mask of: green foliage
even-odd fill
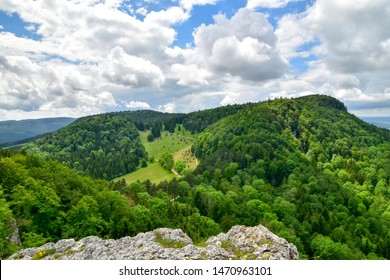
[[[173,168],[174,164],[173,154],[166,153],[162,155],[159,161],[161,165],[161,166],[167,170],[171,170]]]
[[[183,172],[186,166],[186,164],[184,160],[180,160],[178,161],[174,164],[174,168],[180,175]]]
[[[3,259],[3,257],[11,253],[12,249],[12,245],[9,239],[9,237],[12,233],[13,232],[13,228],[12,224],[14,223],[14,218],[12,212],[9,207],[9,203],[3,198],[2,199],[3,193],[4,192],[0,191],[0,259]]]
[[[163,238],[162,234],[158,232],[155,232],[155,237],[154,241],[161,244],[164,248],[173,248],[177,249],[182,248],[186,246],[186,243],[182,241],[180,241],[169,239]]]
[[[136,128],[132,121],[126,118],[119,117],[114,114],[105,114],[96,116],[81,118],[70,125],[45,137],[39,139],[27,145],[23,148],[25,152],[41,155],[47,158],[54,159],[80,172],[91,176],[97,178],[111,179],[130,172],[136,170],[140,164],[141,160],[148,158],[142,145]]]
[[[33,260],[40,260],[46,257],[47,256],[52,255],[56,253],[56,250],[54,249],[51,249],[47,250],[38,250],[36,254],[32,259]]]
[[[337,260],[354,259],[358,259],[362,256],[355,255],[349,247],[345,244],[338,242],[334,242],[331,238],[322,236],[323,235],[318,235],[312,240],[311,245],[312,249],[314,252],[314,258],[329,260]]]
[[[96,236],[101,236],[108,226],[101,216],[98,205],[96,201],[93,197],[89,196],[84,196],[75,206],[71,208],[67,214],[67,225],[64,232],[64,236],[69,238],[72,237],[78,239],[82,238],[82,237],[95,235]]]
[[[193,149],[202,162],[196,172],[201,179],[193,185],[195,189],[194,202],[201,213],[210,217],[221,224],[233,219],[238,223],[249,225],[263,223],[274,231],[297,245],[303,255],[307,254],[309,258],[341,259],[364,258],[369,255],[388,258],[388,250],[379,249],[387,244],[387,233],[390,228],[387,218],[386,209],[389,204],[390,197],[386,191],[389,187],[389,168],[390,132],[376,128],[365,123],[348,113],[342,103],[332,98],[324,96],[310,96],[291,100],[283,99],[261,103],[249,107],[210,126],[199,136]],[[214,189],[223,191],[223,196],[218,200],[223,201],[229,198],[230,202],[220,205],[230,205],[217,216],[213,210],[215,199],[206,198],[205,193],[213,193]],[[207,189],[201,182],[210,184],[214,187]],[[378,207],[380,202],[387,207]]]
[[[42,233],[40,234],[38,234],[34,232],[25,232],[22,237],[23,247],[27,248],[38,247],[44,244],[49,241],[49,239],[44,237]]]
[[[147,138],[148,142],[152,142],[154,139],[154,137],[152,133],[148,134]]]

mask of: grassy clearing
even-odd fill
[[[148,166],[144,168],[139,169],[133,172],[120,177],[115,179],[116,180],[125,179],[125,180],[128,184],[134,182],[138,181],[138,180],[142,182],[143,181],[149,180],[153,183],[157,183],[161,182],[165,180],[169,181],[173,179],[175,176],[172,172],[169,171],[164,169],[158,162],[153,162],[155,163],[148,163]]]
[[[174,133],[170,133],[166,131],[161,132],[161,137],[150,142],[146,139],[150,131],[139,131],[140,137],[143,145],[148,153],[149,159],[153,158],[153,162],[149,162],[147,167],[139,169],[134,172],[125,175],[115,179],[115,181],[123,179],[128,183],[139,181],[144,181],[149,180],[153,183],[158,183],[165,180],[170,181],[176,176],[172,172],[164,169],[158,162],[161,156],[166,153],[172,154],[174,157],[174,161],[183,160],[186,162],[186,168],[196,169],[196,160],[191,151],[191,146],[195,139],[191,135],[189,131],[187,131],[182,127],[177,126]]]
[[[183,136],[179,134],[172,134],[168,132],[164,131],[162,133],[162,137],[158,138],[151,142],[147,142],[147,135],[151,132],[147,131],[139,132],[140,134],[141,140],[147,152],[148,152],[149,158],[153,157],[157,161],[164,153],[168,153],[173,154],[178,151],[192,144],[193,140],[187,136]]]

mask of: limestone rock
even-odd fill
[[[61,240],[55,243],[48,243],[40,247],[24,249],[12,255],[9,259],[50,259],[73,260],[171,260],[202,259],[218,260],[231,259],[262,259],[281,260],[299,259],[299,255],[296,247],[284,239],[277,236],[261,225],[255,227],[235,226],[226,233],[222,233],[207,240],[207,247],[201,247],[195,246],[190,238],[182,230],[178,229],[161,228],[147,233],[141,233],[134,237],[126,237],[116,240],[102,240],[101,238],[93,236],[76,241],[72,239]]]

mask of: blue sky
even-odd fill
[[[53,1],[41,0],[33,1],[1,0],[0,5],[0,120],[63,116],[79,116],[117,110],[151,109],[170,112],[186,112],[235,103],[255,102],[278,97],[295,97],[315,93],[331,95],[343,101],[351,112],[359,116],[390,116],[390,30],[390,16],[386,0],[362,0],[355,4],[336,0],[143,0],[130,1],[116,0]]]

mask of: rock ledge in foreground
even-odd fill
[[[116,240],[102,240],[101,238],[92,236],[76,241],[72,239],[67,239],[61,240],[55,243],[48,243],[40,247],[24,249],[12,255],[9,259],[21,259],[26,260],[35,259],[84,260],[185,260],[189,259],[198,260],[256,259],[261,260],[294,260],[299,259],[299,255],[296,246],[288,242],[284,239],[274,234],[261,224],[255,227],[235,226],[226,233],[222,233],[217,236],[213,236],[206,241],[207,247],[199,247],[195,246],[190,238],[182,230],[178,229],[161,228],[147,233],[141,233],[134,237],[126,237]]]

